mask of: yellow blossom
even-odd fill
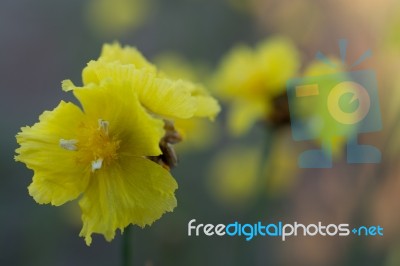
[[[131,223],[143,227],[152,223],[168,211],[172,211],[176,205],[174,193],[178,186],[168,171],[175,160],[172,147],[179,139],[170,120],[179,119],[191,119],[195,117],[208,117],[212,120],[219,111],[219,104],[201,86],[182,80],[172,80],[159,74],[154,66],[150,63],[134,48],[128,47],[122,48],[117,44],[104,46],[100,60],[89,62],[82,74],[83,86],[77,87],[69,80],[63,81],[62,86],[65,91],[72,91],[81,104],[82,109],[72,103],[61,102],[53,111],[46,111],[40,117],[38,123],[31,127],[24,127],[17,135],[17,142],[21,145],[17,150],[16,160],[24,163],[34,171],[33,181],[29,187],[29,193],[40,204],[50,203],[57,206],[80,197],[79,203],[82,213],[83,226],[80,235],[85,237],[86,243],[90,246],[92,233],[103,234],[108,241],[114,238],[116,229],[122,230]]]
[[[234,47],[222,61],[215,77],[215,83],[216,91],[222,99],[231,104],[228,116],[228,125],[231,131],[235,135],[240,135],[245,133],[257,120],[264,119],[268,119],[271,113],[274,98],[285,92],[287,80],[292,77],[297,73],[299,66],[299,56],[297,51],[290,41],[282,37],[274,37],[258,44],[255,49],[242,45]]]
[[[79,202],[82,212],[83,228],[80,235],[85,237],[87,245],[91,244],[91,233],[102,233],[107,240],[113,240],[116,228],[122,230],[131,223],[141,226],[149,225],[168,211],[172,211],[176,205],[174,193],[178,185],[166,169],[146,158],[160,155],[159,141],[164,135],[164,122],[153,117],[140,105],[136,92],[127,81],[118,79],[109,79],[99,84],[92,84],[85,89],[77,89],[73,91],[83,107],[83,110],[71,103],[62,102],[52,111],[46,111],[40,117],[40,121],[31,127],[24,127],[16,137],[20,146],[17,150],[16,160],[24,163],[34,171],[33,183],[29,186],[29,194],[40,204],[50,203],[57,206],[81,196]]]

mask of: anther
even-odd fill
[[[104,159],[100,158],[94,161],[92,161],[92,172],[94,172],[96,170],[101,169],[103,160]]]
[[[79,142],[77,140],[73,139],[69,140],[61,139],[59,141],[59,145],[63,148],[70,151],[75,151],[77,150],[77,146],[75,145]]]

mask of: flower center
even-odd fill
[[[99,118],[97,126],[95,124],[89,125],[84,124],[79,133],[78,139],[67,140],[61,139],[60,142],[60,146],[65,149],[73,151],[77,151],[77,162],[80,164],[90,164],[92,172],[101,168],[105,165],[107,165],[118,158],[118,154],[117,152],[120,146],[120,141],[114,138],[109,135],[109,122]]]

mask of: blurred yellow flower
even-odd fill
[[[116,229],[122,230],[131,223],[141,226],[149,225],[168,211],[172,211],[177,203],[173,192],[178,188],[176,182],[166,169],[146,158],[160,155],[159,141],[164,136],[164,122],[149,115],[139,102],[136,93],[125,80],[110,79],[98,85],[92,84],[87,90],[79,89],[72,91],[82,105],[83,110],[72,103],[61,102],[53,111],[46,111],[40,117],[40,121],[31,127],[24,127],[16,137],[20,146],[17,150],[16,160],[24,163],[34,171],[33,181],[29,187],[29,193],[40,205],[49,203],[58,206],[81,196],[79,203],[82,213],[83,227],[80,235],[85,237],[86,243],[91,245],[91,233],[101,233],[109,241],[114,238]]]
[[[128,31],[136,28],[143,23],[148,15],[151,8],[152,2],[151,0],[91,0],[87,2],[86,11],[86,19],[89,25],[97,34],[105,36],[112,36],[116,37]]]
[[[228,116],[228,125],[231,131],[235,135],[241,135],[248,131],[251,126],[257,121],[263,119],[268,119],[271,114],[274,99],[285,92],[287,80],[292,77],[297,73],[300,62],[299,54],[293,44],[287,39],[283,37],[273,37],[258,44],[255,49],[242,45],[236,46],[222,61],[216,74],[214,84],[216,91],[221,98],[231,104]]]

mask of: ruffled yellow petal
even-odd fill
[[[62,90],[66,92],[74,90],[76,87],[71,80],[64,80],[61,82]]]
[[[92,88],[80,89],[74,89],[74,95],[78,98],[82,105],[86,116],[94,123],[98,123],[99,119],[109,122],[109,135],[120,141],[118,152],[120,154],[125,154],[143,156],[156,156],[162,153],[158,144],[160,140],[164,135],[164,124],[162,120],[151,117],[140,104],[136,94],[129,85],[112,80],[110,80]]]
[[[217,100],[210,96],[208,92],[204,87],[199,84],[192,84],[188,82],[186,82],[191,94],[195,99],[197,107],[194,116],[201,117],[207,117],[213,120],[219,112],[220,112],[221,108]]]
[[[148,82],[156,77],[156,73],[146,70],[148,69],[138,69],[133,65],[125,64],[125,65],[118,62],[108,62],[104,60],[100,60],[96,61],[92,60],[87,65],[82,71],[82,75],[83,85],[86,86],[92,83],[99,84],[105,80],[110,79],[122,83],[122,82],[135,85],[135,87],[139,88],[143,86],[147,86]]]
[[[208,92],[201,84],[191,83],[199,80],[200,73],[205,71],[205,69],[200,69],[200,65],[195,68],[188,62],[183,58],[176,54],[166,53],[156,59],[157,65],[166,74],[159,75],[160,77],[176,79],[181,79],[186,80],[187,86],[191,91],[191,95],[195,97],[197,102],[197,109],[194,116],[201,117],[209,117],[212,121],[220,111],[220,107],[217,100],[210,96]]]
[[[215,119],[216,115],[220,112],[221,108],[217,100],[212,97],[203,95],[199,95],[195,97],[197,102],[197,107],[196,111],[194,115],[198,117],[207,117],[213,120]]]
[[[190,89],[185,81],[180,80],[176,81],[172,81],[168,79],[156,78],[148,87],[142,87],[139,94],[139,98],[142,104],[151,112],[158,115],[169,118],[179,118],[184,119],[191,118],[197,110],[197,100],[193,97],[192,97]]]
[[[174,192],[177,188],[177,184],[169,172],[159,165],[149,160],[138,157],[128,157],[121,160],[121,164],[117,164],[106,170],[99,170],[92,179],[88,187],[79,203],[82,211],[83,228],[80,235],[84,237],[87,244],[90,245],[92,239],[90,234],[95,233],[103,234],[108,241],[114,238],[116,229],[122,230],[128,225],[132,223],[143,227],[151,224],[165,213],[173,210],[177,204]]]
[[[39,117],[40,121],[31,127],[24,127],[21,132],[17,134],[16,138],[20,146],[16,151],[18,154],[15,159],[26,164],[28,168],[32,169],[34,173],[33,181],[29,187],[29,193],[39,204],[50,203],[54,205],[60,205],[76,198],[81,194],[86,187],[88,180],[89,171],[76,162],[76,152],[60,147],[60,140],[67,140],[76,139],[76,134],[83,119],[83,115],[80,109],[72,103],[61,102],[53,111],[46,111]]]
[[[127,83],[126,86],[130,86],[133,91],[138,94],[139,99],[142,105],[151,112],[159,116],[170,118],[181,118],[186,119],[192,117],[197,110],[198,106],[196,98],[192,96],[193,84],[182,80],[174,81],[164,78],[156,77],[155,73],[144,70],[137,69],[131,65],[122,65],[118,63],[107,63],[103,61],[91,61],[83,72],[83,78],[84,84],[89,86],[92,82],[98,84],[109,79]]]
[[[208,92],[200,85],[182,80],[171,80],[167,76],[156,73],[155,69],[147,67],[143,60],[145,60],[136,49],[129,47],[122,48],[117,44],[104,46],[103,52],[98,61],[91,61],[83,71],[82,77],[84,86],[93,83],[99,84],[106,79],[120,80],[124,80],[131,83],[132,88],[136,91],[143,106],[153,113],[161,117],[185,119],[195,116],[213,118],[219,113],[220,109],[218,102],[208,94]],[[133,59],[127,60],[128,57],[143,58],[136,64],[129,64]],[[66,81],[63,87],[65,91],[71,86],[70,82]],[[112,60],[120,57],[125,60]]]
[[[147,69],[145,70],[156,72],[155,66],[150,63],[136,48],[128,46],[123,47],[118,43],[116,42],[112,44],[104,44],[102,50],[99,60],[103,60],[107,62],[113,62],[117,61],[123,64],[134,64],[135,68],[142,69]]]

